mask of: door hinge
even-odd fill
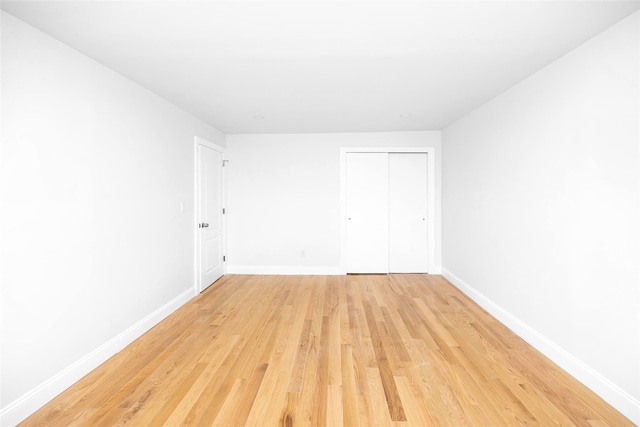
[[[227,261],[226,260],[226,256],[223,256],[223,262]]]
[[[222,214],[225,214],[226,213],[226,209],[224,208],[222,208]]]
[[[222,166],[225,167],[226,167],[228,160],[222,160]]]

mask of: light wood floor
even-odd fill
[[[630,426],[631,422],[500,324],[440,276],[416,275],[298,276],[235,276],[225,277],[26,420],[23,425],[151,426],[164,425],[276,426],[281,425],[357,426],[500,426],[531,425]]]

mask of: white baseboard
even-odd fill
[[[442,275],[489,313],[519,336],[601,397],[637,425],[640,425],[640,401],[626,392],[582,361],[534,329],[500,306],[468,284],[447,269],[442,267]]]
[[[231,265],[226,267],[226,274],[270,275],[345,275],[346,273],[343,267],[329,266],[235,266]],[[434,266],[428,274],[441,274],[441,266]]]
[[[8,405],[0,410],[0,426],[14,426],[25,419],[59,394],[138,338],[195,296],[194,289],[188,289],[169,302],[90,353]]]
[[[342,268],[334,266],[238,266],[228,265],[226,269],[226,274],[239,274],[262,275],[344,275],[345,273]]]

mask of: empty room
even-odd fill
[[[1,0],[0,239],[0,426],[161,426],[515,426],[631,426],[640,424],[640,1],[304,1],[61,1]]]

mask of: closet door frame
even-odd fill
[[[427,177],[428,181],[427,192],[427,273],[431,273],[435,266],[435,252],[436,248],[435,239],[435,158],[435,147],[342,147],[340,150],[340,256],[341,270],[345,275],[347,271],[347,227],[346,164],[347,153],[427,153]]]

